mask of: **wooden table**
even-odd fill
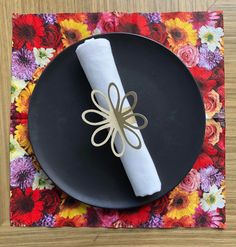
[[[224,246],[236,246],[236,130],[236,16],[236,0],[134,0],[0,0],[0,55],[1,67],[0,82],[0,96],[1,100],[0,107],[0,247],[5,246],[13,247],[20,246],[46,246],[53,245],[57,247],[62,246],[168,246]],[[227,229],[222,231],[210,229],[175,229],[171,230],[145,229],[140,230],[134,229],[114,229],[90,228],[62,228],[56,229],[34,228],[14,228],[9,227],[9,169],[8,151],[9,133],[10,78],[11,38],[11,15],[13,12],[18,13],[62,12],[101,11],[114,11],[112,10],[133,12],[134,11],[146,12],[151,11],[160,11],[164,12],[177,11],[218,10],[224,10],[225,28],[225,56],[226,84],[227,148]]]

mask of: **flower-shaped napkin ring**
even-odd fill
[[[121,101],[120,94],[118,88],[115,83],[111,82],[108,87],[108,96],[102,92],[98,90],[93,90],[91,93],[91,98],[94,104],[98,109],[88,109],[82,113],[82,118],[84,122],[90,125],[95,126],[99,126],[93,133],[91,137],[91,142],[94,146],[98,147],[104,145],[109,139],[111,136],[111,149],[115,156],[120,157],[124,154],[125,150],[125,143],[136,149],[140,149],[142,144],[139,135],[135,131],[135,129],[143,129],[147,126],[148,122],[147,118],[143,115],[138,113],[132,113],[137,103],[137,94],[133,91],[127,92]],[[108,134],[104,140],[98,143],[94,140],[97,133],[104,130],[104,129],[108,129]],[[86,118],[86,115],[90,113],[95,113],[103,117],[103,120],[98,122],[92,122]],[[108,110],[98,104],[95,98],[96,94],[101,96],[98,97],[103,97],[108,107]],[[119,135],[121,142],[121,150],[119,153],[115,148],[115,140]],[[115,106],[113,105],[111,97],[111,91],[113,87],[117,96],[117,101]],[[134,99],[131,107],[124,107],[124,103],[130,96]],[[142,122],[141,126],[138,126],[136,118],[140,118],[143,122]],[[131,142],[127,136],[127,132],[129,136],[133,134],[132,140]]]

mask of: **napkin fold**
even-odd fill
[[[118,88],[121,98],[125,97],[125,93],[114,59],[110,43],[106,38],[100,38],[96,39],[92,38],[87,40],[82,44],[77,47],[76,52],[78,58],[92,89],[99,90],[105,94],[107,94],[109,83],[114,82]],[[161,190],[161,182],[155,166],[150,154],[146,146],[140,131],[139,130],[135,130],[140,139],[142,145],[140,149],[136,149],[125,143],[125,152],[120,158],[122,163],[133,189],[136,196],[144,196],[151,195]],[[106,108],[106,102],[104,98],[99,95],[95,95],[99,105]],[[122,144],[120,139],[116,137],[115,142],[116,149],[120,152]],[[135,143],[134,136],[133,134],[126,132],[127,138]],[[130,108],[129,102],[126,100],[124,103],[124,107]],[[115,98],[117,96],[113,94],[116,92],[111,92],[111,96],[112,102]]]

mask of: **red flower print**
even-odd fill
[[[204,142],[203,146],[202,147],[203,151],[208,155],[210,156],[214,156],[216,155],[218,151],[212,144]]]
[[[213,165],[213,161],[212,160],[207,154],[203,153],[199,155],[193,167],[194,169],[198,170],[202,168],[204,168],[210,165]]]
[[[147,205],[140,208],[129,210],[120,211],[120,220],[124,222],[124,223],[128,225],[132,225],[134,227],[140,226],[141,225],[148,221],[148,220],[150,217],[151,212],[151,208],[150,205]]]
[[[216,26],[219,27],[224,28],[223,15],[224,14],[220,11],[216,11],[218,12],[220,17],[217,21],[217,22]]]
[[[95,209],[96,208],[90,207],[87,210],[87,225],[91,227],[93,227],[100,226],[102,222]]]
[[[208,70],[207,70],[204,68],[196,67],[191,68],[190,70],[192,74],[195,78],[198,81],[203,82],[207,80],[211,77],[212,73],[212,71]]]
[[[224,84],[224,69],[223,62],[221,62],[218,66],[214,68],[212,72],[211,79],[216,81],[218,85],[220,85]]]
[[[224,151],[225,149],[225,127],[224,129],[223,127],[222,132],[220,135],[220,139],[218,143],[218,147],[222,150]]]
[[[225,105],[225,95],[224,97],[225,93],[225,89],[224,85],[220,85],[222,86],[218,87],[217,91],[220,96],[222,105],[223,105],[224,108]]]
[[[193,218],[195,222],[195,227],[208,227],[217,228],[222,227],[222,217],[218,212],[214,210],[210,211],[205,211],[200,207],[198,208],[197,208],[194,216],[193,217]]]
[[[195,29],[199,29],[203,26],[210,26],[214,27],[218,19],[220,18],[219,13],[215,12],[201,11],[203,12],[194,12],[192,13],[192,17],[190,21],[193,25]]]
[[[60,227],[64,226],[73,227],[78,227],[85,226],[86,224],[86,218],[85,218],[82,216],[76,216],[70,219],[71,218],[65,218],[58,216],[57,215],[55,223],[55,227]]]
[[[49,214],[53,214],[57,212],[59,208],[60,199],[59,194],[57,190],[58,189],[54,189],[50,190],[46,189],[42,191],[41,192],[41,196],[42,200],[44,203],[44,209],[45,213]]]
[[[115,32],[115,28],[114,15],[111,13],[103,13],[97,25],[97,29],[98,28],[103,32]]]
[[[166,213],[169,200],[168,201],[168,196],[165,195],[155,201],[151,206],[153,214],[158,215],[162,215]]]
[[[150,26],[151,33],[150,38],[151,38],[168,47],[167,33],[166,30],[165,25],[161,23],[155,23]]]
[[[41,47],[42,43],[42,39],[45,35],[45,31],[42,18],[36,15],[31,15],[27,14],[29,15],[21,15],[13,19],[13,42],[14,48],[19,49],[20,49],[25,45],[28,50],[32,50],[35,46],[37,48]]]
[[[220,167],[221,165],[221,168],[225,166],[225,151],[221,151],[220,153],[219,151],[219,156],[218,163]],[[225,171],[224,172],[225,174]]]
[[[196,66],[192,68],[190,68],[190,70],[192,74],[199,86],[203,94],[204,93],[210,91],[217,85],[216,80],[212,79],[211,80],[212,71],[208,70],[207,70],[204,68],[200,68]]]
[[[164,228],[168,228],[183,227],[193,227],[194,225],[194,221],[191,216],[185,216],[179,219],[173,219],[166,216],[163,217]]]
[[[218,44],[222,59],[216,57],[209,53],[199,37],[200,29],[204,27],[210,27],[217,31],[220,26],[223,30],[223,17],[221,11],[155,13],[127,13],[113,11],[115,12],[81,13],[37,14],[13,14],[12,21],[12,46],[14,55],[13,70],[17,70],[17,54],[22,51],[31,52],[34,70],[27,77],[14,75],[13,82],[10,120],[10,132],[15,141],[30,155],[34,167],[38,172],[41,168],[33,152],[28,135],[28,98],[25,94],[26,87],[19,92],[15,90],[23,87],[23,83],[15,79],[29,78],[29,85],[37,83],[44,69],[43,62],[47,60],[46,55],[52,59],[70,45],[93,34],[116,32],[125,32],[145,36],[163,45],[173,51],[184,63],[189,69],[200,89],[206,113],[206,126],[204,140],[200,154],[197,158],[191,170],[176,188],[160,198],[141,207],[122,210],[99,208],[83,204],[56,188],[48,189],[32,187],[23,188],[11,186],[10,207],[10,221],[12,226],[81,227],[130,228],[164,228],[187,227],[210,227],[225,228],[225,208],[205,212],[201,207],[206,192],[201,185],[205,182],[204,171],[217,169],[217,174],[225,179],[225,105],[224,42]],[[43,51],[39,54],[40,48],[53,49],[53,57],[50,57],[50,51],[45,55]],[[222,190],[222,194],[225,198],[225,180],[216,186]],[[212,64],[212,69],[208,71],[204,62],[208,59]],[[215,60],[221,60],[214,66]],[[212,62],[210,57],[205,57],[212,55]],[[35,63],[34,54],[37,58]]]
[[[87,23],[90,30],[92,31],[96,28],[97,24],[99,21],[102,15],[102,13],[88,13],[87,16],[87,20],[86,24]]]
[[[17,188],[13,190],[12,191],[12,195],[10,201],[10,205],[11,221],[14,223],[29,226],[38,221],[42,218],[43,214],[42,214],[44,203],[40,199],[40,191],[38,190],[34,190],[34,192],[31,188],[27,188],[24,193],[21,189]]]
[[[220,172],[224,175],[225,175],[225,169],[224,171],[225,163],[225,151],[219,151],[217,155],[213,157],[212,158],[212,159],[214,163],[215,168],[219,169]]]
[[[46,48],[51,47],[49,48],[54,48],[56,49],[61,44],[61,37],[60,28],[58,24],[49,24],[45,26],[45,36],[43,38],[42,46]]]
[[[116,30],[118,32],[126,32],[138,34],[146,36],[149,36],[150,34],[150,30],[148,25],[147,20],[144,16],[140,14],[135,13],[133,14],[125,14],[120,17],[117,21],[117,25]]]
[[[58,22],[60,22],[66,19],[73,19],[74,21],[81,22],[85,22],[87,19],[87,14],[83,13],[75,13],[77,14],[69,13],[58,13],[60,14],[56,14],[57,23]]]
[[[18,120],[23,119],[23,120],[28,118],[28,114],[24,112],[20,113],[16,111],[16,107],[15,102],[13,103],[11,103],[11,109],[10,107],[11,111],[10,109],[11,115],[11,119],[13,119]]]
[[[192,14],[188,12],[172,12],[168,13],[161,13],[161,18],[162,22],[165,22],[166,20],[178,18],[182,21],[189,21],[192,16]]]
[[[114,222],[116,222],[119,218],[119,216],[117,210],[108,209],[98,208],[97,207],[96,212],[100,220],[100,225],[104,227],[112,227]]]
[[[205,91],[212,91],[210,90],[216,86],[216,81],[214,80],[208,80],[204,82],[202,82],[201,86],[203,87],[201,87],[203,94],[204,92]]]

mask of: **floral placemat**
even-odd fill
[[[13,14],[12,66],[11,97],[10,156],[10,217],[12,226],[44,226],[48,227],[71,226],[121,227],[130,228],[140,227],[147,228],[199,227],[225,228],[225,138],[224,87],[224,67],[223,20],[222,11],[214,12],[186,12],[164,13],[121,13],[117,12],[64,14]],[[127,32],[139,34],[155,40],[163,44],[180,58],[190,70],[199,86],[203,98],[207,116],[205,137],[202,152],[199,156],[193,168],[181,183],[169,193],[158,200],[139,208],[130,210],[107,210],[86,205],[70,197],[57,188],[41,169],[34,155],[29,141],[27,128],[29,99],[42,72],[50,61],[64,49],[74,43],[91,35],[109,32]]]

